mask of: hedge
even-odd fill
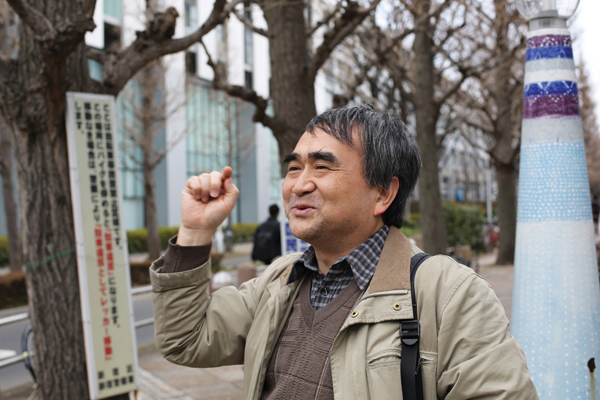
[[[449,202],[444,204],[443,208],[444,220],[446,228],[447,242],[448,246],[469,245],[475,250],[483,250],[483,223],[485,214],[483,209],[479,206],[466,203],[459,203]]]
[[[9,252],[8,237],[6,236],[0,236],[0,266],[8,265],[9,263]]]
[[[254,239],[254,234],[256,230],[260,223],[240,223],[238,224],[233,224],[232,226],[234,237],[234,243],[239,243],[252,242]]]

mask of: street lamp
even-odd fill
[[[537,388],[540,399],[599,399],[600,393],[596,388],[592,358],[600,361],[600,294],[590,194],[571,38],[565,22],[577,8],[579,0],[517,0],[518,10],[529,23],[526,62],[518,196],[517,233],[511,331],[525,350],[532,379]]]

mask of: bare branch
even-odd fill
[[[341,2],[337,2],[335,7],[327,16],[317,23],[314,27],[307,31],[307,36],[312,36],[317,30],[323,26],[327,25],[336,14],[341,10],[342,6]]]
[[[89,58],[101,64],[105,63],[107,57],[105,52],[101,50],[91,46],[86,46],[88,59]]]
[[[93,8],[90,15],[89,11],[89,5],[83,15],[79,14],[75,16],[74,20],[67,20],[63,23],[56,26],[42,13],[37,9],[28,4],[25,0],[6,0],[27,26],[29,26],[35,34],[35,38],[47,48],[51,48],[58,54],[63,56],[70,53],[74,49],[76,45],[84,40],[84,34],[95,29],[96,25],[93,21]]]
[[[238,85],[230,85],[225,80],[223,70],[225,65],[215,63],[204,43],[201,40],[200,42],[204,49],[208,59],[207,63],[212,69],[214,73],[213,83],[212,84],[213,88],[221,90],[233,97],[247,101],[255,106],[255,112],[253,116],[253,121],[262,123],[265,126],[270,128],[274,131],[285,129],[286,123],[276,118],[268,116],[266,112],[268,104],[268,100],[258,95],[254,90],[245,88]]]
[[[97,1],[95,0],[89,0],[82,6],[83,8],[83,13],[86,17],[91,18],[93,18],[93,15],[96,7]]]
[[[334,26],[331,30],[324,35],[323,41],[315,53],[314,57],[308,71],[308,82],[313,82],[318,71],[326,61],[337,45],[345,39],[377,6],[381,0],[375,0],[369,8],[362,8],[354,1],[348,1],[343,13],[335,19]]]
[[[203,36],[227,19],[233,8],[244,0],[233,0],[229,4],[226,0],[216,0],[210,15],[201,27],[190,35],[177,39],[172,39],[176,19],[179,13],[173,8],[169,8],[163,13],[157,13],[154,19],[148,24],[148,28],[142,32],[137,32],[137,38],[130,46],[120,52],[105,64],[105,70],[102,80],[106,92],[116,95],[133,75],[151,61],[168,54],[172,54],[186,49],[195,43],[200,42]]]
[[[24,23],[28,25],[37,36],[42,37],[52,37],[58,35],[51,21],[43,14],[35,8],[30,5],[24,0],[6,0],[13,10],[17,13]]]
[[[266,37],[268,38],[268,33],[265,29],[259,28],[253,25],[252,21],[241,14],[236,10],[235,9],[231,12],[236,16],[238,20],[244,24],[247,28],[256,33]]]

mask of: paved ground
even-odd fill
[[[137,400],[166,400],[170,399],[183,400],[243,400],[243,366],[232,366],[208,369],[195,369],[174,365],[163,359],[152,345],[139,351],[139,365],[140,390],[137,394]],[[479,274],[485,278],[496,292],[506,311],[509,318],[512,305],[513,266],[494,266],[495,255],[490,253],[479,257]],[[10,393],[0,393],[0,400],[27,400],[32,392],[31,388],[23,387]]]

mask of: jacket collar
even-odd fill
[[[411,243],[401,231],[395,227],[391,227],[380,257],[376,270],[368,289],[369,294],[398,290],[411,290],[410,279]]]
[[[402,232],[398,228],[391,226],[377,266],[375,273],[367,290],[368,294],[397,290],[410,290],[410,262],[413,251],[410,242]],[[285,286],[293,267],[294,262],[302,255],[299,252],[281,275],[279,279],[279,283],[280,287]]]

